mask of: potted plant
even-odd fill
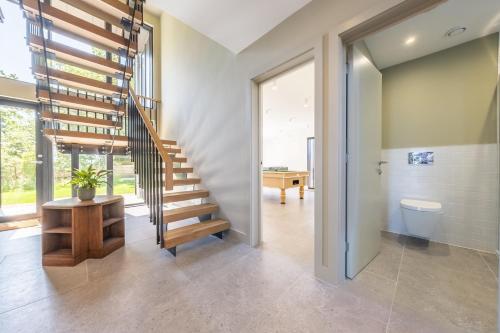
[[[97,187],[103,184],[107,184],[106,179],[107,175],[112,171],[102,170],[97,171],[91,164],[88,168],[80,169],[74,169],[72,179],[69,183],[77,187],[77,195],[80,200],[85,201],[94,199]]]

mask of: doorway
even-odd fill
[[[292,257],[311,263],[313,258],[314,230],[314,149],[315,145],[314,116],[315,66],[312,60],[263,81],[259,87],[260,94],[262,149],[262,173],[261,194],[262,210],[261,227],[264,246],[274,248]]]
[[[5,101],[0,101],[0,181],[0,222],[31,218],[35,217],[38,209],[37,204],[37,169],[37,154],[36,115],[37,109],[35,105]]]

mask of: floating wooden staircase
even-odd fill
[[[209,190],[197,188],[202,180],[193,175],[193,168],[185,165],[187,158],[179,155],[183,152],[174,140],[161,140],[158,135],[156,118],[145,105],[153,103],[151,98],[136,96],[129,84],[132,77],[135,54],[139,53],[138,35],[143,24],[143,0],[21,0],[21,6],[25,12],[27,20],[27,43],[32,52],[33,63],[32,70],[37,82],[37,96],[41,105],[40,119],[43,123],[43,133],[59,147],[94,147],[109,154],[129,153],[134,163],[139,185],[143,190],[145,202],[149,208],[151,222],[155,225],[158,244],[175,255],[177,246],[210,235],[222,238],[223,232],[230,228],[229,222],[215,217],[219,208],[217,204],[206,202],[209,197]],[[190,225],[175,228],[176,222],[191,219]],[[81,49],[82,42],[91,51]]]

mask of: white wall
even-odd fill
[[[210,192],[212,199],[221,206],[221,216],[228,218],[233,228],[249,241],[251,221],[251,162],[252,134],[251,79],[277,65],[309,49],[330,30],[367,11],[376,6],[377,10],[383,9],[383,5],[394,4],[400,1],[386,0],[352,0],[348,1],[314,0],[248,48],[237,55],[165,13],[162,14],[162,97],[163,103],[162,136],[177,139]]]
[[[383,166],[385,172],[382,176],[383,190],[387,200],[383,221],[388,221],[383,225],[383,229],[393,232],[407,234],[402,218],[399,201],[403,198],[414,198],[441,202],[443,207],[443,216],[432,239],[436,241],[485,251],[494,252],[497,247],[498,223],[498,152],[496,144],[479,144],[477,145],[462,145],[452,146],[387,149],[382,151],[382,159],[390,163]],[[434,164],[426,166],[414,166],[408,164],[408,152],[429,151],[434,152]]]
[[[307,170],[307,137],[314,137],[314,63],[309,63],[262,84],[262,106],[263,118],[262,122],[263,138],[263,167],[280,166],[286,166],[290,170]]]

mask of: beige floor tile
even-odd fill
[[[478,261],[479,254],[475,251],[432,243],[427,247],[420,248],[412,247],[405,248],[394,304],[394,312],[403,318],[413,315],[417,319],[431,323],[436,327],[445,327],[442,329],[452,329],[479,332],[492,332],[496,330],[497,288],[497,282],[487,268]]]
[[[398,237],[394,234],[391,234],[386,232],[382,232],[382,237],[380,253],[367,265],[366,270],[373,273],[394,281],[396,281],[406,239],[405,237]]]
[[[308,274],[303,274],[273,305],[269,307],[246,328],[244,332],[385,332],[385,322],[378,320],[384,318],[375,304],[358,297],[346,290],[328,285],[312,277]]]
[[[33,230],[22,233],[0,233],[0,332],[10,332],[253,332],[385,332],[400,333],[494,332],[496,328],[496,305],[497,283],[495,276],[497,262],[495,256],[440,244],[420,242],[383,232],[381,253],[355,279],[334,287],[313,277],[313,212],[314,192],[306,192],[305,200],[298,200],[294,191],[290,191],[286,205],[279,205],[279,191],[264,190],[264,243],[257,249],[235,241],[234,237],[222,240],[212,237],[179,246],[177,258],[157,247],[154,228],[142,214],[148,211],[143,208],[127,209],[126,232],[126,246],[103,259],[91,259],[73,268],[40,268],[40,230]]]
[[[483,259],[495,277],[498,278],[498,268],[499,260],[496,254],[495,254],[480,252],[480,254]]]
[[[86,263],[82,263],[72,268],[48,267],[30,270],[11,276],[0,283],[0,314],[37,301],[52,295],[61,294],[88,283]]]

